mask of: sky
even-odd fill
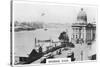
[[[23,21],[28,22],[35,22],[39,21],[37,22],[52,23],[72,23],[76,22],[76,18],[78,13],[79,13],[80,9],[83,8],[87,15],[88,21],[88,22],[92,22],[94,18],[96,22],[97,20],[97,8],[93,7],[79,6],[70,6],[66,4],[67,5],[63,4],[65,5],[61,4],[52,4],[42,3],[26,2],[15,1],[14,3],[13,1],[13,15],[14,21],[25,22]]]

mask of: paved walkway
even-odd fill
[[[75,44],[75,48],[71,51],[73,51],[75,55],[74,55],[76,59],[76,61],[79,61],[88,60],[88,56],[90,51],[91,51],[91,47],[86,44]]]
[[[92,49],[91,50],[91,46],[89,46],[86,44],[75,44],[75,48],[73,48],[70,50],[63,50],[61,54],[59,55],[55,54],[55,56],[53,57],[58,58],[66,58],[68,55],[68,53],[73,52],[74,52],[74,57],[76,58],[75,61],[81,61],[88,60],[88,58],[89,54]],[[40,63],[41,61],[41,59],[38,60],[32,63]],[[54,51],[53,53],[55,53]],[[43,58],[43,57],[42,56],[42,58]]]

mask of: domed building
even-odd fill
[[[84,12],[82,7],[81,10],[78,15],[77,17],[77,21],[80,23],[85,23],[86,25],[87,21],[87,15],[85,11]]]
[[[90,23],[87,22],[87,14],[86,13],[83,9],[82,7],[81,10],[78,14],[76,19],[77,19],[76,23],[73,23],[72,26],[73,31],[72,38],[72,42],[77,43],[90,43],[95,40],[96,30],[96,24],[92,24],[92,22]]]

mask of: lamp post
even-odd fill
[[[81,50],[81,61],[83,61],[83,50]]]
[[[79,42],[81,45],[81,47],[83,46],[82,43],[83,45],[82,36],[81,38],[81,33],[82,27],[80,27],[79,32],[80,33],[79,36]],[[81,61],[83,61],[83,49],[81,48],[81,54],[80,52],[81,57]]]

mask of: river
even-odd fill
[[[35,48],[35,38],[41,40],[46,40],[51,39],[55,41],[58,41],[58,38],[61,32],[66,31],[66,29],[62,28],[49,28],[51,29],[43,30],[45,29],[40,29],[28,31],[26,31],[14,32],[14,52],[15,56],[27,56],[29,54],[31,53],[29,52],[33,51],[31,50]],[[68,29],[69,32],[68,33],[69,38],[71,38],[71,31],[72,30]]]

